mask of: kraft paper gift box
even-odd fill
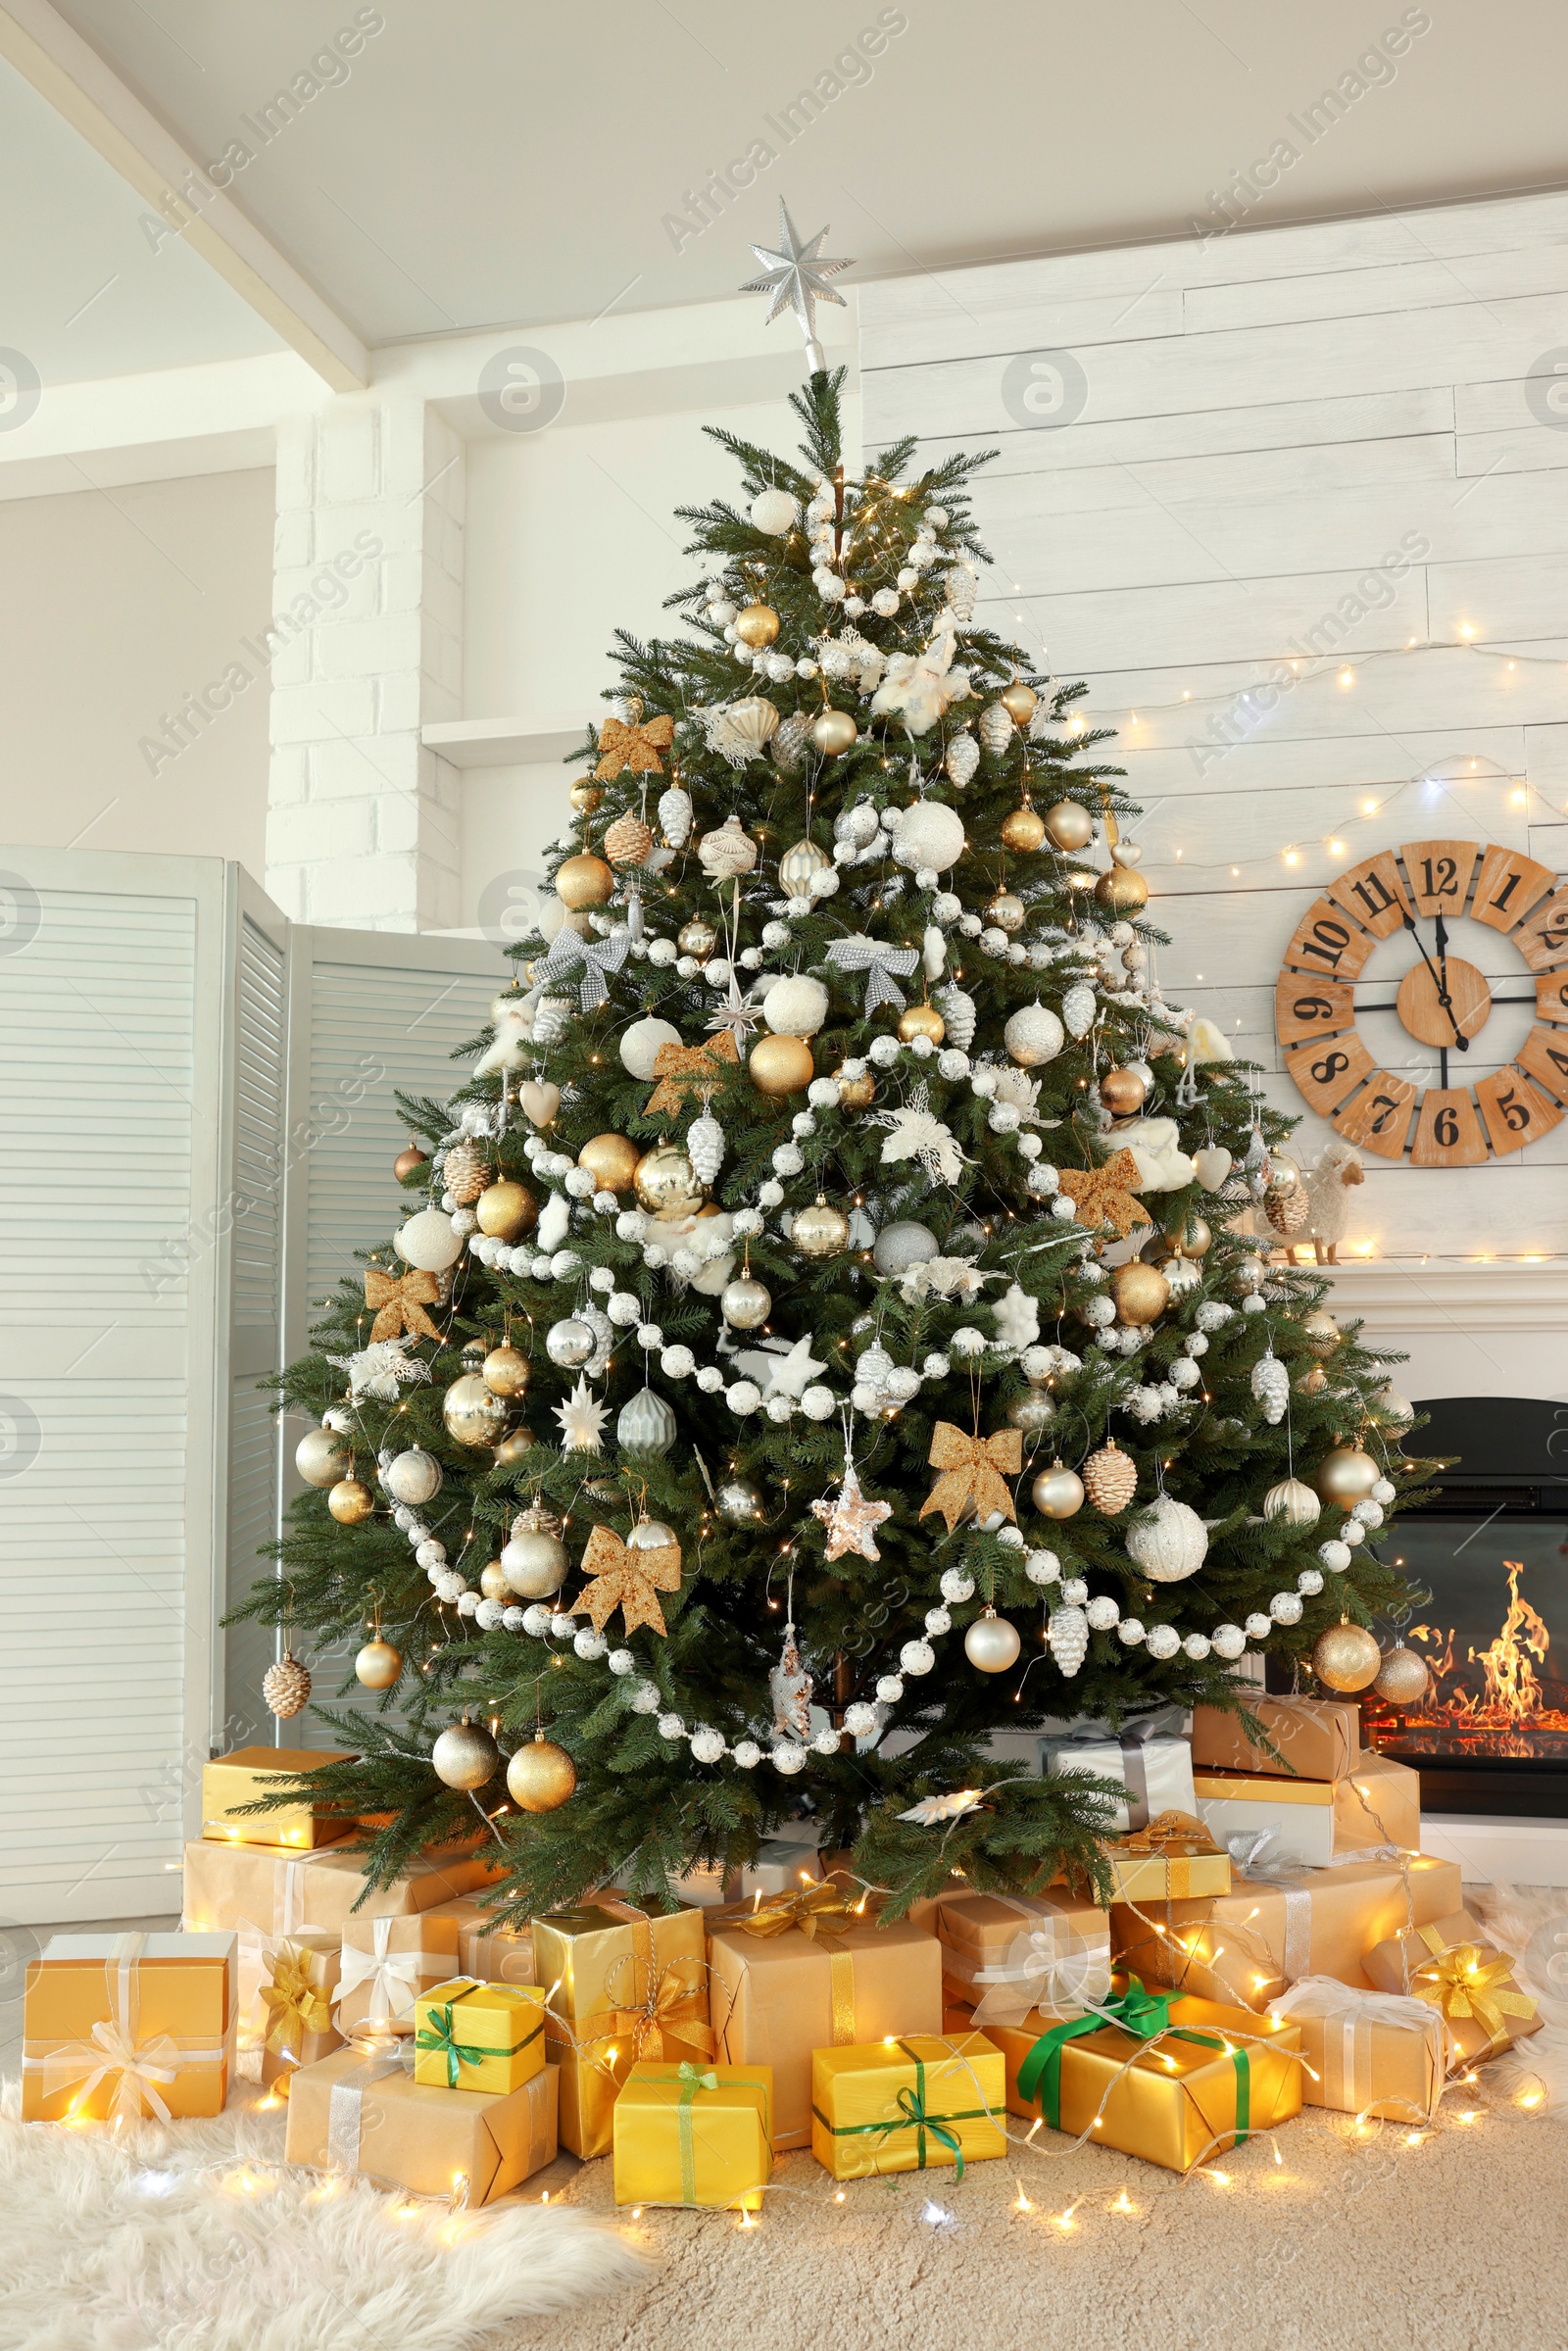
[[[420,2195],[480,2206],[501,2197],[556,2158],[558,2069],[546,2066],[524,2085],[505,2094],[416,2084],[398,2054],[348,2045],[295,2075],[289,2099],[285,2153],[287,2162],[318,2170],[361,2174]]]
[[[1192,1749],[1181,1731],[1182,1709],[1165,1706],[1112,1732],[1106,1724],[1082,1724],[1067,1734],[1044,1736],[1039,1742],[1041,1772],[1077,1772],[1120,1783],[1126,1792],[1124,1800],[1110,1817],[1107,1826],[1118,1832],[1141,1829],[1159,1815],[1175,1809],[1191,1817],[1195,1811]]]
[[[257,1746],[242,1747],[204,1765],[202,1779],[203,1837],[218,1841],[263,1845],[293,1851],[309,1849],[341,1839],[358,1826],[352,1817],[330,1814],[301,1790],[291,1806],[237,1819],[235,1809],[283,1788],[289,1777],[326,1764],[357,1759],[349,1752]]]
[[[1536,2001],[1513,1981],[1513,1957],[1499,1950],[1463,1907],[1388,1937],[1369,1948],[1364,1961],[1367,1979],[1380,1989],[1412,1997],[1440,2013],[1446,2031],[1448,2071],[1486,2060],[1543,2025]]]
[[[1429,2121],[1436,2115],[1445,2081],[1445,2032],[1438,2009],[1411,1998],[1354,1988],[1328,1977],[1305,1978],[1270,2003],[1270,2015],[1298,2025],[1307,2070],[1303,2083],[1303,2102],[1338,2111],[1403,2122]]]
[[[264,2087],[283,2081],[286,2096],[288,2077],[302,2065],[315,2063],[342,2044],[343,2037],[334,2025],[332,2007],[339,1979],[340,1937],[326,1931],[303,1931],[293,1936],[280,1938],[274,1948],[270,1982],[264,1984],[260,1995],[266,2019],[261,2077]]]
[[[613,2180],[615,2203],[759,2209],[772,2169],[771,2112],[772,2077],[768,2067],[699,2066],[685,2061],[676,2066],[644,2062],[633,2065],[616,2100],[613,2113]]]
[[[1006,2152],[1004,2062],[1000,2052],[985,2035],[975,2033],[953,2044],[939,2036],[912,2033],[868,2044],[817,2049],[811,2058],[811,2153],[836,2180],[948,2166],[960,2174],[968,2162],[999,2157]]]
[[[1334,1849],[1337,1853],[1387,1843],[1417,1852],[1421,1842],[1420,1772],[1390,1757],[1369,1750],[1360,1756],[1352,1770],[1335,1784],[1334,1816]]]
[[[1267,1838],[1270,1859],[1322,1867],[1334,1854],[1336,1815],[1335,1783],[1251,1774],[1200,1772],[1195,1775],[1195,1791],[1200,1816],[1215,1841],[1225,1846],[1233,1838]]]
[[[461,1977],[436,1985],[416,2001],[415,2082],[473,2091],[506,2092],[519,2087],[541,2070],[545,2062],[544,1991],[538,1986],[518,1987]]]
[[[485,1981],[527,1984],[535,1982],[531,1928],[506,1927],[499,1923],[498,1913],[469,1895],[441,1905],[441,1915],[451,1918],[458,1928],[459,1973]]]
[[[396,2033],[414,2032],[416,1995],[457,1974],[459,1962],[459,1927],[451,1912],[440,1910],[411,1916],[370,1918],[352,1915],[342,1929],[337,2027],[345,2038],[361,2028]]]
[[[209,2118],[222,2112],[234,2064],[237,2000],[236,1937],[232,1935],[56,1935],[27,1969],[24,1985],[22,2112],[25,2121]]]
[[[1125,1902],[1153,1902],[1218,1896],[1230,1890],[1232,1863],[1195,1813],[1168,1812],[1104,1848],[1113,1884],[1113,1899]]]
[[[1103,1998],[1110,1986],[1109,1924],[1105,1910],[1065,1890],[1046,1895],[1016,1896],[970,1892],[948,1897],[936,1913],[935,1928],[942,1949],[944,1996],[974,2005],[975,2023],[986,2032],[999,2023],[1013,2022],[1043,2004],[1061,2016],[1080,2013],[1085,2003]]]
[[[1112,1905],[1111,1946],[1116,1965],[1145,1980],[1221,2002],[1261,2009],[1287,1985],[1309,1976],[1329,1976],[1363,1989],[1373,1986],[1362,1963],[1373,1944],[1402,1930],[1411,1916],[1421,1925],[1456,1909],[1460,1896],[1460,1865],[1417,1854],[1405,1860],[1349,1861],[1315,1871],[1282,1864],[1272,1875],[1235,1874],[1229,1893],[1217,1898]]]
[[[651,1917],[607,1891],[584,1904],[537,1917],[532,1922],[534,1974],[546,1990],[546,2053],[561,2067],[561,2134],[563,2145],[583,2158],[610,2152],[614,2097],[635,2061],[708,2059],[714,2049],[710,2027],[704,1910],[694,1907]]]
[[[1193,1712],[1192,1752],[1195,1771],[1225,1770],[1333,1782],[1347,1776],[1361,1758],[1360,1714],[1356,1702],[1291,1696],[1267,1696],[1260,1692],[1249,1696],[1247,1711],[1263,1727],[1278,1755],[1249,1741],[1238,1713],[1200,1704]]]
[[[1132,1977],[1107,2005],[1120,2009],[1123,2024],[1102,2026],[1088,2016],[1050,2029],[1015,2070],[1015,2092],[1022,2112],[1034,2101],[1050,2127],[1183,2174],[1222,2150],[1298,2114],[1303,2101],[1298,2028],[1235,2007],[1147,1990]]]
[[[427,1911],[492,1883],[495,1868],[477,1847],[432,1853],[413,1863],[386,1886],[368,1893],[363,1853],[332,1848],[294,1853],[283,1848],[196,1840],[185,1844],[182,1930],[199,1933],[233,1930],[238,1934],[241,2036],[261,2037],[260,1986],[269,1977],[275,1938],[312,1928],[341,1933],[349,1917],[406,1916]]]
[[[810,2143],[812,2060],[817,2050],[862,2044],[894,2034],[939,2034],[943,2024],[942,1948],[933,1935],[905,1922],[885,1927],[857,1916],[838,1888],[818,1887],[728,1916],[710,1935],[712,2014],[720,2057],[732,2064],[771,2066],[774,2080],[774,2150],[803,2147]]]

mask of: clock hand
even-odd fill
[[[1440,975],[1419,936],[1415,920],[1409,912],[1402,911],[1400,920],[1414,940],[1435,985],[1440,1005],[1444,1010],[1453,1031],[1457,1050],[1467,1052],[1469,1044],[1453,1014],[1444,976]]]
[[[1452,1009],[1452,1004],[1447,982],[1447,935],[1444,917],[1440,908],[1435,916],[1435,933],[1442,982],[1439,993],[1439,1000],[1455,1029],[1460,1051],[1468,1051],[1470,1039],[1460,1033]]]

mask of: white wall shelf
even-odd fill
[[[558,713],[529,718],[466,719],[427,724],[421,731],[422,745],[459,768],[493,767],[562,760],[582,741],[587,718]]]

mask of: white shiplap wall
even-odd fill
[[[978,488],[977,514],[996,561],[984,583],[982,615],[1090,690],[1084,710],[1122,731],[1116,752],[1147,813],[1139,829],[1158,923],[1172,936],[1158,968],[1168,994],[1196,1004],[1272,1072],[1267,1090],[1283,1109],[1303,1113],[1272,1036],[1272,989],[1283,948],[1318,887],[1355,859],[1399,842],[1450,835],[1524,847],[1555,868],[1568,861],[1568,431],[1537,419],[1527,396],[1531,368],[1568,344],[1568,196],[1554,195],[906,277],[861,289],[861,373],[866,450],[912,431],[929,459],[960,447],[1001,450]],[[1422,1171],[1369,1160],[1352,1230],[1385,1256],[1568,1249],[1568,1121],[1527,1153],[1476,1171]],[[1037,424],[1017,395],[1032,354],[1070,352],[1087,387],[1080,415],[1061,425]],[[1293,654],[1300,665],[1273,708],[1215,739],[1211,723]],[[1508,994],[1519,994],[1522,968],[1506,946],[1469,924],[1453,940]],[[1324,654],[1311,635],[1348,596],[1366,607]],[[1496,1061],[1515,1051],[1529,1017],[1511,1008],[1495,1015]],[[1391,1059],[1410,1043],[1372,1016],[1367,1041]],[[1368,976],[1402,971],[1409,947],[1390,942]],[[1307,1113],[1298,1144],[1310,1156],[1330,1131]],[[1402,546],[1407,567],[1375,575]]]

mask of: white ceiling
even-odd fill
[[[804,234],[831,221],[827,251],[854,255],[862,279],[988,258],[1178,235],[1227,175],[1286,137],[1304,152],[1251,218],[1276,221],[1534,185],[1568,178],[1560,94],[1568,75],[1568,11],[1543,0],[1438,8],[1398,64],[1311,147],[1289,124],[1410,9],[1338,0],[1287,11],[1270,0],[979,0],[979,5],[796,0],[762,14],[700,0],[618,0],[546,8],[537,0],[380,0],[375,12],[329,0],[59,0],[64,14],[200,158],[217,157],[237,136],[258,152],[229,191],[353,326],[373,342],[713,299],[748,275],[747,241],[770,238],[781,192]],[[171,242],[153,255],[138,224],[145,207],[8,72],[0,88],[0,184],[10,198],[5,342],[25,348],[48,376],[73,377],[275,348],[203,263]],[[346,70],[267,145],[243,125],[340,30],[370,12],[385,21]],[[707,172],[760,137],[782,153],[724,218],[675,250],[663,220]],[[907,25],[791,145],[767,124],[843,53],[858,28],[899,13]],[[69,326],[70,314],[112,274],[117,282]]]

